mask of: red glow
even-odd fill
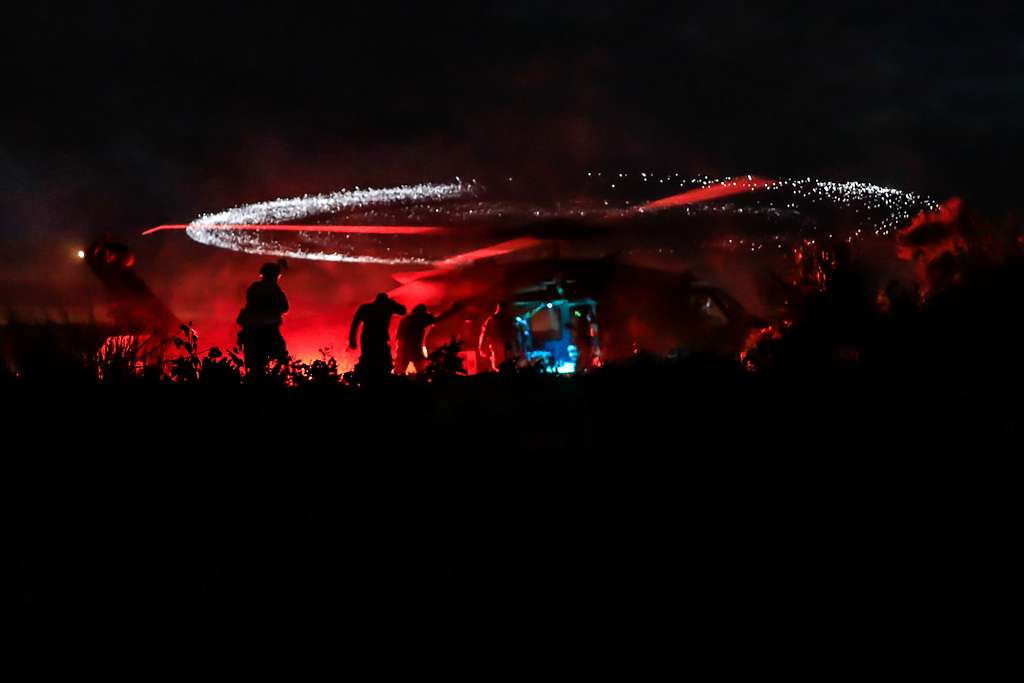
[[[915,216],[911,223],[898,233],[898,256],[904,260],[912,260],[917,254],[929,259],[947,251],[955,251],[964,247],[962,240],[955,229],[962,207],[962,200],[956,196],[943,202],[936,211],[922,211]]]
[[[406,284],[435,275],[444,271],[440,269],[429,269],[431,270],[413,271],[408,271],[400,273],[396,273],[392,275],[393,279],[402,285]]]
[[[220,230],[237,230],[295,232],[322,232],[352,234],[381,234],[408,235],[441,234],[449,232],[451,228],[435,226],[400,226],[378,225],[318,225],[254,224],[216,224],[202,227]],[[143,236],[166,230],[183,230],[187,228],[188,224],[168,224],[154,227],[144,231]]]
[[[329,347],[342,372],[351,369],[360,352],[348,350],[346,334],[357,304],[373,299],[375,293],[387,289],[386,281],[391,279],[391,269],[381,266],[340,264],[311,261],[293,265],[281,283],[292,306],[281,327],[289,352],[297,359],[310,362],[320,357],[319,349]],[[245,290],[254,277],[256,258],[240,258],[215,250],[206,250],[188,241],[168,247],[176,254],[163,260],[165,264],[203,259],[204,267],[190,269],[187,278],[174,267],[155,275],[155,279],[163,283],[156,291],[183,320],[192,320],[201,333],[203,354],[211,346],[229,349],[235,347],[238,328],[234,321],[245,297]],[[540,244],[540,240],[528,237],[516,239],[456,255],[441,262],[441,267],[398,276],[408,285],[391,293],[410,308],[419,303],[433,304],[453,299],[450,282],[434,280],[430,275],[448,273],[457,267],[469,264],[478,259],[506,254]],[[310,230],[330,229],[335,232],[430,235],[449,230],[427,226],[267,226],[267,229]],[[146,233],[163,230],[184,230],[183,225],[161,226]],[[251,226],[236,226],[241,230]]]
[[[734,179],[673,195],[653,201],[639,207],[639,211],[655,210],[697,203],[763,189],[772,186],[776,181],[753,176],[747,176],[744,178]]]
[[[763,327],[750,330],[745,339],[743,347],[739,354],[739,359],[745,369],[752,371],[757,370],[758,366],[750,357],[752,351],[756,350],[759,345],[768,340],[776,340],[782,338],[782,333],[779,326],[774,324],[770,324]],[[789,321],[783,321],[783,326],[789,326]]]
[[[414,305],[420,303],[435,306],[440,304],[446,299],[449,292],[445,283],[436,282],[428,280],[419,280],[402,285],[390,291],[389,296],[410,308]]]
[[[910,232],[921,226],[932,223],[941,223],[946,224],[953,223],[959,218],[962,206],[962,200],[958,197],[954,197],[942,202],[937,210],[929,212],[923,210],[913,219],[911,223],[903,232]]]
[[[940,264],[942,258],[967,252],[967,243],[962,232],[961,217],[962,201],[958,196],[945,201],[934,211],[921,211],[906,228],[900,231],[897,236],[897,254],[900,259],[914,262],[921,295],[926,298],[933,290],[935,284],[931,268],[933,264]],[[955,282],[960,277],[958,272],[951,276]]]

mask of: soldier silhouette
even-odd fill
[[[516,317],[508,302],[500,301],[494,311],[485,321],[482,327],[478,345],[480,357],[489,361],[492,370],[497,371],[505,362],[518,363],[523,355],[523,349]]]
[[[278,283],[286,264],[283,259],[275,263],[266,263],[259,269],[260,279],[250,285],[246,294],[246,306],[240,311],[236,321],[242,328],[238,334],[237,341],[243,350],[247,370],[251,372],[262,372],[271,360],[285,361],[288,355],[285,341],[280,331],[284,315],[289,309],[287,298]]]
[[[360,305],[352,321],[349,334],[349,349],[357,349],[356,336],[358,328],[362,324],[362,331],[359,340],[360,358],[354,370],[356,378],[364,380],[373,380],[390,374],[393,366],[389,341],[389,329],[391,317],[395,315],[405,315],[407,311],[403,305],[391,299],[384,293],[379,293],[373,302]]]
[[[424,350],[424,341],[427,330],[430,326],[445,319],[461,310],[462,305],[458,302],[439,316],[432,315],[424,304],[419,304],[415,306],[410,314],[401,319],[396,336],[396,374],[403,375],[407,372],[410,363],[414,366],[416,373],[422,373],[426,366],[428,358]]]

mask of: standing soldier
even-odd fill
[[[577,348],[576,371],[582,371],[590,368],[594,361],[594,343],[593,316],[589,307],[574,309],[571,324],[571,330],[573,343]]]
[[[425,368],[428,359],[424,347],[424,341],[428,327],[447,318],[462,309],[461,303],[456,303],[447,311],[437,316],[432,315],[423,304],[419,304],[414,307],[411,313],[402,319],[399,325],[396,336],[396,374],[404,375],[408,368],[408,364],[412,363],[417,374],[422,373]]]
[[[236,321],[241,327],[237,340],[243,351],[247,370],[251,372],[262,372],[271,360],[285,362],[288,356],[285,341],[280,331],[284,315],[289,309],[288,301],[278,282],[287,264],[283,259],[275,263],[265,263],[259,271],[260,279],[251,284],[246,293],[246,305],[240,312]]]
[[[356,333],[362,323],[362,332],[359,338],[360,358],[354,370],[356,378],[364,380],[368,379],[373,380],[390,374],[393,365],[389,343],[389,329],[391,317],[395,315],[405,315],[407,311],[403,305],[391,299],[384,293],[379,293],[373,302],[360,305],[351,323],[349,337],[349,349],[356,349]]]
[[[508,302],[502,301],[497,304],[493,314],[487,318],[483,324],[479,341],[479,354],[481,358],[489,359],[492,370],[496,371],[507,361],[516,363],[521,359],[523,352],[519,329],[516,318]]]

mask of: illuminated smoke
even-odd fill
[[[922,210],[911,222],[897,234],[898,255],[901,259],[914,262],[917,280],[922,297],[927,297],[946,280],[956,281],[959,277],[960,265],[956,256],[966,253],[968,245],[962,230],[961,213],[963,200],[953,196],[930,211]]]
[[[910,260],[920,253],[930,258],[939,253],[946,251],[953,251],[965,248],[965,244],[955,229],[962,210],[962,200],[955,196],[940,204],[932,211],[923,210],[903,229],[898,233],[899,257],[905,260]]]

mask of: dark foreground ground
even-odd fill
[[[69,678],[273,677],[298,681],[323,672],[333,677],[421,679],[535,677],[689,677],[696,680],[884,678],[981,673],[999,666],[1015,637],[1004,619],[1017,613],[1017,572],[1020,409],[1015,378],[927,373],[866,373],[858,366],[782,378],[697,362],[670,367],[634,368],[584,377],[481,377],[438,387],[404,384],[374,392],[336,387],[286,391],[245,387],[7,387],[2,472],[4,669]]]

